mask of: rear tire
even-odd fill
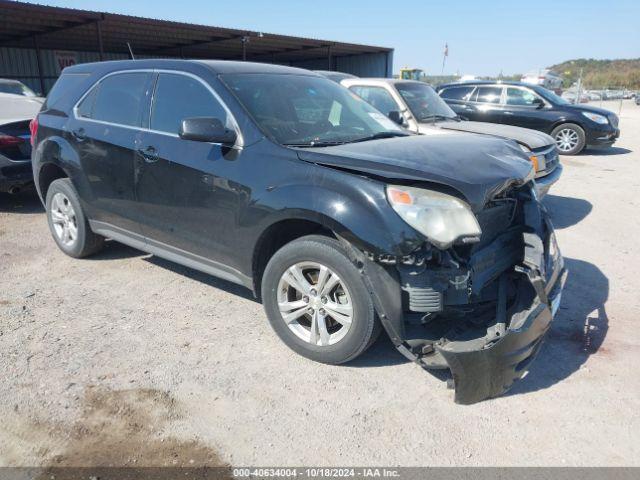
[[[67,178],[61,178],[52,182],[47,191],[46,200],[46,211],[49,228],[56,243],[61,250],[68,255],[75,258],[82,258],[93,254],[102,249],[104,241],[103,237],[96,234],[92,231],[81,207],[78,195],[71,181]]]
[[[553,130],[551,134],[555,141],[560,154],[567,155],[576,155],[584,149],[586,145],[586,138],[584,130],[579,125],[571,123],[566,123],[560,125]]]
[[[276,333],[285,344],[301,355],[321,363],[338,364],[348,362],[361,354],[375,341],[381,330],[381,325],[375,314],[373,303],[360,272],[352,263],[345,248],[335,239],[318,235],[310,235],[293,241],[276,252],[267,264],[262,280],[262,300],[269,320]]]

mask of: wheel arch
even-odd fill
[[[34,182],[41,200],[44,204],[46,200],[47,191],[51,183],[58,178],[69,178],[73,180],[76,177],[75,172],[79,171],[80,161],[76,151],[64,138],[57,136],[52,136],[38,144],[33,154]]]
[[[68,173],[59,165],[53,162],[47,162],[42,164],[41,165],[38,173],[37,188],[43,202],[45,204],[48,190],[52,182],[61,178],[69,178]]]
[[[275,222],[265,229],[258,239],[252,254],[252,267],[253,289],[256,297],[260,297],[262,277],[265,269],[272,256],[281,248],[285,245],[299,238],[313,234],[318,234],[327,236],[333,238],[337,238],[336,233],[326,225],[316,219],[300,218],[283,219]]]

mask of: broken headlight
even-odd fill
[[[470,242],[478,241],[481,229],[475,216],[467,203],[453,196],[438,192],[412,187],[393,185],[388,185],[386,189],[387,198],[393,208],[405,222],[422,234],[438,248],[443,250],[449,248],[455,241]]]

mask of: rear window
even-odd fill
[[[150,74],[146,73],[122,73],[110,76],[100,81],[78,106],[78,114],[82,117],[127,126],[141,126],[143,108],[145,103]]]
[[[51,109],[55,108],[61,99],[71,94],[79,95],[76,91],[89,76],[89,74],[62,74],[58,79],[49,93],[46,100],[44,109]]]
[[[440,94],[441,97],[446,99],[467,101],[474,88],[473,86],[461,86],[459,87],[455,87],[445,88]]]

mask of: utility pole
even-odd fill
[[[579,104],[580,102],[580,97],[582,89],[582,84],[583,68],[580,68],[580,71],[578,79],[577,86],[576,98],[574,102],[574,104]]]
[[[448,43],[445,43],[445,45],[443,55],[443,61],[442,65],[441,76],[445,75],[444,74],[444,71],[446,60],[448,56]]]

